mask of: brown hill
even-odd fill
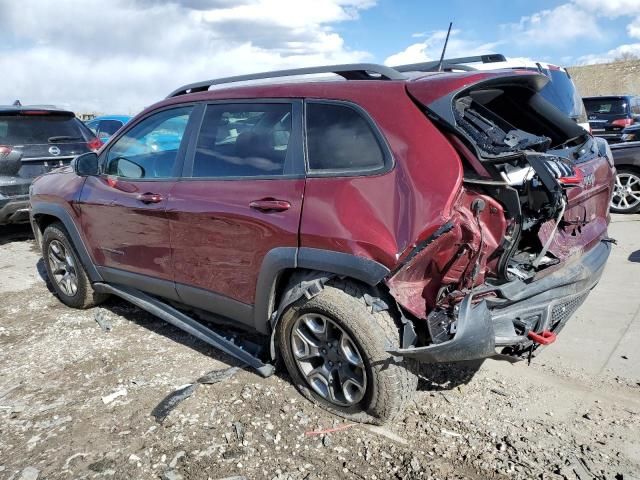
[[[634,94],[640,95],[640,60],[633,60],[602,64],[590,65],[571,67],[567,68],[576,84],[579,92],[583,96]]]

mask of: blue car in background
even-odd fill
[[[112,115],[110,116],[103,116],[97,117],[87,122],[86,121],[86,126],[93,131],[98,138],[105,144],[114,133],[115,133],[132,118],[131,116],[119,115]]]

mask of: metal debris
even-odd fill
[[[39,470],[34,467],[29,466],[31,467],[27,467],[22,471],[20,476],[18,480],[37,480],[39,476]]]
[[[94,318],[104,332],[110,332],[112,329],[112,324],[107,312],[103,309],[99,309],[94,313]]]
[[[231,377],[240,370],[239,367],[230,367],[225,369],[219,370],[214,370],[197,379],[196,382],[200,384],[213,384],[221,382]]]
[[[105,405],[110,403],[117,398],[122,396],[126,396],[127,394],[127,390],[123,388],[116,391],[108,395],[102,397],[102,400]]]
[[[177,405],[192,395],[198,384],[189,384],[179,388],[167,396],[153,409],[152,414],[158,423],[162,423],[164,420]]]
[[[495,394],[507,397],[509,396],[508,393],[501,389],[494,387],[489,389],[491,390],[490,391]]]

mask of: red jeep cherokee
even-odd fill
[[[429,73],[416,76],[378,65],[360,64],[274,72],[186,85],[136,117],[99,152],[80,155],[71,166],[40,177],[31,188],[31,218],[55,292],[65,305],[87,309],[113,293],[184,329],[268,375],[274,368],[249,349],[199,320],[214,320],[266,334],[271,340],[271,361],[280,357],[302,395],[351,420],[382,422],[399,415],[416,387],[415,363],[479,359],[502,353],[524,358],[552,341],[598,281],[610,252],[608,205],[612,194],[613,164],[609,150],[538,95],[547,77],[523,71]],[[343,79],[224,87],[210,90],[209,86],[247,80],[333,71]]]

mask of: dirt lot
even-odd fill
[[[490,360],[480,365],[443,365],[424,369],[420,390],[403,420],[384,429],[345,423],[304,401],[282,373],[265,380],[242,368],[220,382],[186,388],[192,395],[177,405],[160,424],[151,413],[168,394],[209,372],[227,369],[237,363],[172,327],[116,299],[97,310],[77,311],[66,308],[47,290],[35,246],[26,229],[4,229],[0,234],[0,479],[63,479],[100,478],[123,479],[215,479],[226,478],[311,479],[321,478],[548,479],[640,479],[640,264],[640,217],[616,217],[610,233],[619,240],[602,282],[556,341],[530,366]],[[112,328],[107,332],[96,322],[96,312],[103,324]],[[315,432],[338,427],[328,435]]]

